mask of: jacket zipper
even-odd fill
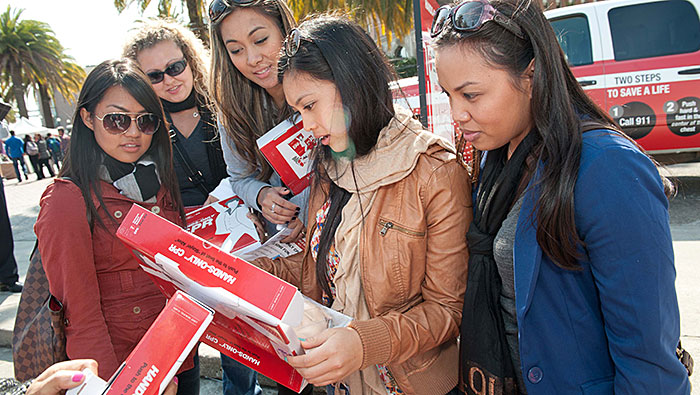
[[[389,229],[394,229],[398,231],[409,235],[416,236],[424,236],[426,232],[418,232],[396,225],[392,222],[379,219],[379,225],[383,227],[380,231],[380,236],[385,236]]]

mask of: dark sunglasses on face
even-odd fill
[[[184,71],[187,66],[187,63],[185,59],[172,63],[168,66],[162,71],[156,71],[148,72],[147,74],[152,84],[156,84],[162,82],[164,79],[164,75],[166,74],[172,77],[179,75]]]
[[[244,5],[252,3],[258,0],[213,0],[210,4],[208,13],[209,15],[210,23],[216,23],[229,9],[233,5]]]
[[[111,134],[118,135],[126,133],[131,125],[131,122],[135,120],[137,128],[139,131],[147,135],[153,135],[157,130],[160,125],[160,118],[152,113],[120,113],[117,112],[105,114],[102,118],[96,116],[97,119],[103,122],[103,126],[106,131]]]
[[[463,32],[476,32],[487,22],[492,20],[519,38],[526,39],[520,27],[490,4],[487,0],[468,0],[453,7],[447,6],[442,6],[436,11],[431,28],[430,33],[432,38],[437,37],[443,30],[448,20],[450,20],[455,30]]]

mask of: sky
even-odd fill
[[[122,46],[128,34],[129,29],[135,26],[134,22],[157,14],[157,0],[152,0],[145,14],[141,17],[138,5],[132,4],[121,15],[117,11],[112,0],[0,0],[0,12],[4,12],[9,4],[13,10],[18,9],[25,9],[20,18],[37,20],[48,23],[58,39],[65,48],[68,55],[73,56],[78,64],[84,67],[98,64],[104,60],[120,56]]]

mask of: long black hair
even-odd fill
[[[278,66],[280,82],[287,75],[294,73],[304,73],[315,79],[332,82],[339,92],[346,114],[349,118],[348,138],[355,147],[357,157],[368,155],[376,145],[380,132],[395,115],[389,83],[395,79],[395,74],[383,53],[363,29],[357,24],[344,17],[327,14],[303,22],[298,28],[302,38],[297,53],[290,57],[282,49]],[[351,194],[333,182],[334,176],[321,166],[332,159],[330,147],[319,145],[315,153],[314,168],[314,188],[329,187],[324,192],[331,203],[326,222],[321,232],[316,263],[317,281],[332,301],[328,280],[326,259],[336,231],[341,219],[341,213]]]
[[[155,163],[162,183],[167,189],[179,210],[181,218],[184,224],[185,216],[176,176],[172,164],[172,152],[166,123],[161,103],[148,78],[132,60],[126,59],[104,61],[96,66],[86,78],[79,95],[73,121],[71,141],[66,160],[59,174],[60,177],[69,177],[79,186],[91,218],[97,219],[98,223],[103,226],[92,198],[93,194],[103,206],[102,194],[99,186],[98,165],[106,155],[95,139],[94,132],[84,123],[80,111],[84,108],[89,114],[94,114],[95,109],[109,89],[116,86],[122,87],[148,112],[156,114],[161,120],[160,125],[152,138],[150,146],[146,152]]]
[[[532,80],[531,115],[534,126],[531,133],[538,133],[539,144],[532,151],[539,163],[543,163],[539,185],[541,191],[537,201],[537,241],[547,256],[560,267],[573,270],[580,269],[577,260],[580,256],[578,247],[584,245],[576,230],[574,216],[574,192],[579,168],[582,145],[581,123],[583,119],[603,124],[610,129],[619,130],[615,122],[588,97],[580,86],[570,69],[553,30],[543,13],[541,2],[529,0],[492,0],[491,4],[520,27],[525,34],[524,39],[515,36],[496,23],[486,23],[476,32],[461,32],[454,29],[451,23],[447,23],[443,32],[435,41],[436,50],[454,50],[465,47],[480,53],[486,61],[495,67],[509,72],[515,85],[534,58],[534,74]],[[479,167],[477,162],[471,168]]]

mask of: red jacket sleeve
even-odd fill
[[[52,294],[63,303],[68,324],[66,328],[67,352],[70,359],[89,358],[95,359],[99,365],[99,376],[106,380],[118,367],[120,362],[116,356],[102,310],[93,252],[92,233],[86,217],[86,207],[79,188],[70,181],[57,179],[54,183],[48,186],[40,201],[40,210],[35,227],[43,264]]]

